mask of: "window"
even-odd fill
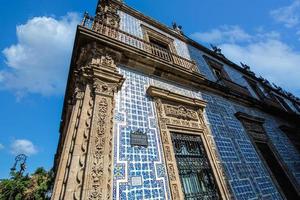
[[[183,189],[185,195],[185,199],[191,200],[198,199],[220,199],[211,168],[200,136],[196,136],[177,133],[172,133],[172,140],[174,148],[176,160]]]
[[[169,51],[169,45],[165,43],[155,39],[151,37],[149,37],[149,41],[150,43],[160,47],[161,48],[166,50]]]
[[[290,111],[291,113],[293,111],[290,107],[285,101],[283,98],[277,95],[274,95],[277,100],[286,111]]]
[[[226,79],[226,80],[230,80],[229,76],[228,75],[224,69],[223,70],[223,65],[220,63],[206,56],[203,56],[208,65],[210,66],[217,80]]]
[[[264,99],[265,98],[265,94],[264,93],[258,85],[254,80],[250,80],[249,78],[245,77],[244,77],[247,81],[250,86],[253,90],[257,96],[258,97],[261,99]]]
[[[246,131],[250,137],[256,150],[266,166],[273,180],[277,182],[278,186],[285,196],[287,200],[299,199],[300,197],[297,192],[297,190],[294,186],[291,180],[285,171],[286,170],[281,163],[279,159],[275,156],[274,149],[272,149],[270,144],[266,133],[263,127],[264,120],[260,118],[254,117],[244,113],[236,113],[236,117],[241,121]]]
[[[176,54],[176,50],[174,44],[174,40],[165,35],[154,30],[149,27],[145,26],[146,25],[141,25],[143,32],[144,39],[148,42],[163,49],[171,52]]]
[[[213,67],[213,71],[217,79],[217,80],[221,80],[222,78],[222,74],[221,70],[214,68]]]

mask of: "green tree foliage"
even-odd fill
[[[50,193],[53,181],[53,172],[51,171],[48,172],[42,168],[38,168],[33,174],[24,176],[16,172],[11,172],[11,178],[0,181],[0,200],[45,200],[50,199]]]

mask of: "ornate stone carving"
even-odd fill
[[[119,83],[108,83],[103,81],[99,79],[95,79],[94,82],[94,91],[97,93],[106,95],[110,96],[114,96],[113,95],[117,90],[119,86]]]
[[[124,80],[122,75],[118,74],[116,67],[116,61],[118,61],[118,54],[107,48],[101,46],[94,42],[86,45],[81,50],[74,68],[72,79],[69,87],[70,99],[78,110],[75,115],[77,120],[72,119],[71,123],[75,126],[66,131],[70,136],[70,146],[64,159],[66,163],[62,175],[57,175],[63,179],[61,188],[56,190],[54,199],[72,199],[76,200],[83,199],[111,199],[111,185],[112,163],[113,159],[112,150],[112,141],[113,113],[114,95],[120,88]]]
[[[163,131],[161,132],[162,136],[162,140],[164,144],[169,144],[168,139],[167,133],[168,135],[167,131]]]
[[[177,184],[172,184],[171,190],[172,192],[172,196],[173,198],[171,199],[176,200],[180,200],[180,196],[178,186]]]
[[[99,5],[98,3],[96,18],[95,16],[95,22],[94,26],[97,26],[98,23],[103,23],[111,26],[115,28],[117,28],[119,27],[120,17],[118,13],[119,7],[117,4],[115,4],[108,0],[102,0]]]
[[[170,147],[168,146],[166,146],[165,154],[167,162],[168,161],[172,161],[171,152]]]
[[[101,185],[103,184],[103,180],[102,179],[104,171],[103,167],[104,161],[103,157],[104,157],[103,153],[105,144],[105,133],[107,116],[108,108],[108,104],[107,99],[103,97],[104,98],[101,98],[98,105],[97,120],[97,126],[96,134],[94,140],[94,146],[92,158],[93,161],[91,171],[91,177],[92,179],[91,184],[92,190],[91,190],[89,195],[89,199],[96,199],[94,200],[102,199],[102,190]]]
[[[187,120],[192,120],[197,121],[198,119],[197,112],[193,110],[187,108],[181,105],[180,106],[164,105],[165,112],[166,116],[174,117],[175,118]]]
[[[168,164],[168,167],[169,177],[171,181],[175,181],[176,179],[175,170],[173,164]]]
[[[155,100],[157,110],[159,117],[162,117],[163,113],[163,111],[161,99],[157,98],[153,99]]]
[[[76,65],[75,76],[76,76],[82,79],[87,77],[90,78],[92,77],[94,69],[105,69],[113,72],[117,72],[116,67],[116,61],[118,61],[120,57],[119,53],[115,52],[112,50],[108,48],[101,46],[95,42],[94,42],[86,45],[87,46],[82,47],[76,63]]]
[[[167,127],[167,124],[171,122],[171,120],[165,117],[164,108],[162,101],[160,98],[154,98],[156,106],[157,113],[161,132],[162,143],[163,143],[164,154],[166,161],[167,170],[169,179],[171,185],[172,199],[183,199],[183,194],[178,192],[180,191],[177,189],[181,187],[180,182],[180,180],[176,178],[176,176],[177,166],[175,171],[174,164],[176,167],[176,163],[175,159],[171,153],[172,149],[173,151],[173,146],[169,145],[172,144]]]

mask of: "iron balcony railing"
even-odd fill
[[[156,45],[148,42],[121,30],[102,23],[98,22],[92,17],[86,14],[85,14],[81,25],[98,33],[106,36],[113,39],[136,48],[143,51],[151,54],[158,58],[163,60],[171,64],[182,67],[191,72],[197,72],[196,62],[189,60]]]

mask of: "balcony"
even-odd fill
[[[82,21],[82,26],[96,32],[109,38],[130,46],[138,49],[146,53],[148,53],[156,57],[156,59],[162,60],[170,64],[184,69],[190,72],[197,72],[197,67],[195,62],[182,57],[156,45],[148,42],[135,36],[116,28],[110,26],[106,24],[103,24],[94,20],[94,18],[87,15],[85,15]]]

